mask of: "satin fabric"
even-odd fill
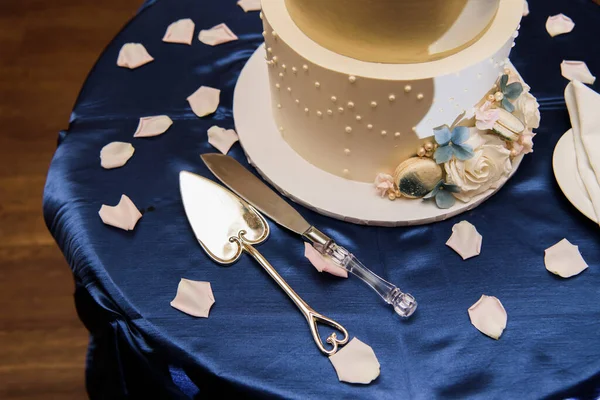
[[[75,106],[68,130],[61,132],[46,184],[44,207],[45,221],[72,268],[76,284],[75,299],[79,315],[91,333],[87,367],[87,386],[91,398],[205,398],[211,394],[298,399],[329,398],[393,399],[470,398],[595,398],[600,380],[600,247],[597,225],[583,217],[564,197],[553,177],[551,159],[555,143],[570,126],[563,95],[566,82],[559,74],[562,59],[584,59],[592,71],[600,71],[600,55],[592,39],[600,36],[600,7],[587,0],[530,0],[531,14],[522,21],[521,34],[510,57],[541,103],[542,124],[535,139],[535,153],[525,158],[518,172],[499,193],[472,212],[432,225],[396,229],[358,226],[331,219],[294,205],[306,218],[351,251],[374,272],[415,295],[421,305],[411,320],[400,321],[378,296],[355,278],[345,280],[318,273],[303,256],[304,243],[296,236],[271,223],[272,235],[259,249],[303,298],[317,310],[343,324],[351,334],[373,347],[381,364],[381,376],[368,387],[339,382],[329,361],[315,347],[304,318],[278,287],[247,255],[227,269],[210,262],[198,244],[187,221],[179,194],[178,174],[183,169],[213,178],[198,155],[215,151],[207,142],[207,129],[214,124],[233,129],[232,96],[238,73],[262,40],[259,13],[244,13],[233,0],[150,1],[108,46],[89,75]],[[161,43],[166,26],[179,18],[192,18],[199,30],[225,22],[241,40],[210,48],[195,40],[192,46]],[[211,282],[216,302],[208,319],[196,319],[169,307],[181,277]],[[499,297],[508,313],[508,326],[499,342],[484,336],[471,326],[466,310],[483,294]],[[579,276],[564,281],[544,269],[544,250],[565,237],[578,246],[591,267]],[[124,192],[145,214],[132,233],[103,225],[97,213],[102,203],[115,205]],[[454,224],[465,219],[474,224],[483,236],[482,255],[465,262],[445,245]],[[200,119],[193,114],[185,99],[202,84],[222,89],[220,107],[214,115]],[[124,168],[103,171],[98,156],[103,145],[116,140],[133,142],[137,152]],[[156,61],[133,71],[115,66],[120,47],[127,42],[142,42]],[[140,116],[168,114],[175,123],[166,134],[154,138],[132,139]],[[578,24],[572,33],[551,39],[544,28],[546,17],[563,12]],[[229,153],[247,166],[241,147],[237,143]]]

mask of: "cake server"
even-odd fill
[[[312,309],[286,282],[254,246],[263,243],[269,236],[269,225],[262,215],[253,207],[222,186],[198,175],[183,170],[180,174],[180,189],[184,207],[190,224],[199,243],[211,259],[222,265],[230,265],[236,262],[241,256],[242,252],[246,252],[256,260],[290,298],[305,317],[308,323],[312,336],[320,351],[329,356],[335,354],[339,348],[348,342],[348,333],[342,325]],[[338,339],[335,332],[331,333],[325,341],[331,345],[326,348],[318,332],[318,323],[329,325],[344,334],[343,339]]]
[[[329,237],[310,224],[292,207],[276,193],[232,157],[214,153],[201,155],[201,158],[214,175],[235,193],[251,204],[278,224],[300,235],[306,240],[312,243],[315,249],[328,258],[336,265],[355,275],[377,292],[385,302],[393,306],[396,313],[402,317],[410,317],[416,309],[417,303],[412,295],[402,292],[399,288],[383,279],[364,266],[356,257],[343,247],[338,245]]]

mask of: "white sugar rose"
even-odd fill
[[[514,113],[515,116],[525,123],[525,124],[529,130],[537,129],[540,124],[540,118],[539,105],[535,97],[528,92],[525,92],[516,100],[515,105],[516,109]]]
[[[506,146],[505,142],[495,135],[485,133],[473,128],[471,130],[471,136],[466,143],[472,146],[474,150],[474,156],[470,159],[463,161],[454,158],[444,165],[447,176],[447,181],[456,185],[461,189],[461,193],[456,193],[455,197],[464,202],[470,201],[473,197],[499,185],[506,179],[512,170],[512,163],[510,157],[511,152]]]

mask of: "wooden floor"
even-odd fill
[[[0,399],[85,399],[84,364],[87,341],[87,333],[76,315],[73,303],[73,281],[69,268],[44,225],[41,208],[43,187],[48,166],[54,151],[58,131],[67,127],[69,115],[79,90],[88,72],[104,47],[139,7],[141,0],[0,0],[0,310]]]

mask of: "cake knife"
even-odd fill
[[[209,169],[217,178],[234,192],[278,224],[300,235],[306,240],[312,243],[315,249],[328,258],[336,265],[344,269],[358,277],[380,295],[384,301],[392,306],[397,314],[403,317],[410,317],[416,309],[417,303],[412,295],[402,292],[399,288],[383,279],[364,266],[354,255],[306,221],[300,214],[276,193],[232,157],[220,154],[211,153],[202,155],[202,159]]]

